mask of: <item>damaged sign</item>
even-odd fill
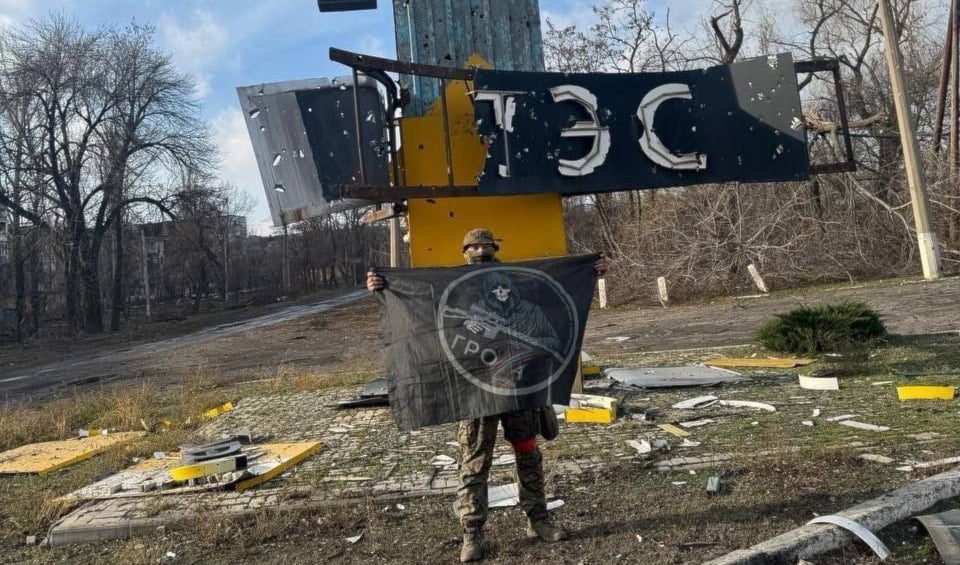
[[[808,178],[809,166],[798,87],[791,55],[782,54],[699,70],[656,73],[544,73],[477,70],[473,105],[479,132],[488,144],[488,155],[479,180],[480,195],[524,194],[544,191],[544,186],[564,195],[736,181],[745,182],[794,181]]]

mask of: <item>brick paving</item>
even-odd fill
[[[400,433],[388,408],[334,409],[335,401],[359,393],[359,387],[343,390],[306,392],[246,398],[235,403],[235,409],[209,422],[199,432],[208,439],[243,428],[269,442],[321,440],[324,444],[314,456],[260,488],[243,493],[225,492],[104,500],[83,505],[54,525],[48,541],[53,544],[121,538],[153,532],[159,527],[173,527],[212,511],[235,516],[270,508],[296,509],[319,505],[342,499],[375,497],[390,498],[432,495],[453,497],[457,486],[458,469],[456,463],[440,467],[431,466],[431,459],[442,454],[458,460],[454,423]],[[631,459],[668,458],[659,454],[639,455],[625,440],[666,436],[656,427],[628,417],[609,425],[561,424],[561,436],[552,442],[541,442],[548,480],[570,477],[609,464]],[[515,483],[515,465],[507,458],[505,464],[493,465],[490,484]],[[497,443],[495,458],[513,454],[508,443],[502,440]],[[709,454],[697,453],[706,459],[686,462],[712,464]],[[670,469],[684,466],[669,464]]]

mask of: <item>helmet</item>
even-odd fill
[[[464,236],[461,249],[465,251],[468,246],[480,244],[489,244],[493,246],[495,250],[500,250],[492,232],[487,229],[474,229],[467,232]]]

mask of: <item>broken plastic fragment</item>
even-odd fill
[[[719,398],[709,395],[697,397],[676,403],[672,407],[675,409],[695,409],[707,407],[717,403]]]

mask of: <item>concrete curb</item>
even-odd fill
[[[940,501],[960,495],[960,467],[913,483],[835,514],[854,520],[874,533],[889,525],[910,517],[934,505]],[[743,550],[738,550],[708,562],[704,565],[758,565],[771,563],[796,562],[798,558],[808,559],[851,543],[856,538],[841,528],[827,525],[805,525]]]

